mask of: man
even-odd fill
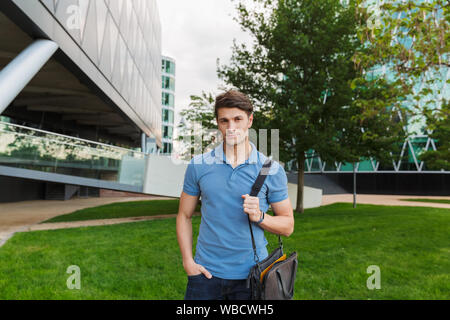
[[[177,219],[177,235],[184,267],[188,277],[188,281],[185,299],[216,300],[222,299],[239,300],[247,300],[251,298],[251,291],[246,285],[246,279],[251,267],[255,264],[248,221],[248,216],[252,222],[258,257],[262,260],[267,257],[267,241],[264,236],[264,230],[289,237],[294,228],[293,211],[287,192],[287,178],[284,169],[278,162],[274,161],[263,186],[257,197],[248,196],[252,187],[267,157],[258,151],[253,143],[249,142],[248,133],[253,121],[253,107],[247,96],[235,90],[231,90],[218,96],[215,103],[215,112],[218,128],[223,137],[223,142],[212,151],[193,157],[186,170]],[[201,211],[202,215],[194,260],[192,250],[192,227],[191,218],[201,194],[202,200]],[[275,216],[264,214],[268,209],[270,203]]]

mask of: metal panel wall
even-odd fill
[[[161,145],[161,25],[156,0],[11,0],[21,10],[52,40],[57,42],[63,52],[91,79],[124,111],[127,116],[149,136],[155,138]]]

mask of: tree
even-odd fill
[[[176,140],[180,142],[182,151],[180,153],[181,159],[190,160],[191,156],[199,150],[203,152],[207,146],[214,143],[214,136],[213,131],[217,128],[213,106],[215,99],[212,93],[207,93],[202,91],[201,95],[191,95],[190,98],[191,101],[188,108],[183,110],[180,115],[185,121],[178,126],[179,134]],[[195,134],[197,130],[201,130],[196,137]],[[199,128],[194,128],[195,124],[199,126]]]
[[[356,164],[363,159],[374,160],[384,164],[390,162],[392,153],[397,154],[400,150],[400,144],[406,137],[406,133],[404,127],[404,122],[400,120],[404,118],[404,110],[399,105],[398,96],[400,89],[393,86],[383,78],[358,78],[353,81],[351,86],[354,92],[354,99],[349,107],[344,110],[346,122],[341,125],[342,131],[337,134],[337,142],[344,153],[345,162],[352,163],[353,167],[353,207],[356,208]],[[403,117],[398,117],[400,112]]]
[[[433,0],[423,1],[413,0],[399,1],[395,0],[385,1],[375,9],[371,6],[365,5],[372,2],[365,0],[357,0],[359,13],[369,22],[361,24],[358,29],[358,36],[366,45],[367,50],[358,52],[355,59],[362,68],[367,68],[379,66],[390,66],[391,70],[395,72],[395,80],[401,83],[408,93],[414,93],[413,88],[426,72],[438,71],[442,67],[450,67],[449,57],[450,39],[450,0]],[[422,91],[416,91],[415,96],[420,96],[429,93],[425,85]],[[442,80],[437,78],[431,79],[429,83]]]
[[[450,81],[446,77],[450,63],[450,0],[436,0],[420,1],[416,0],[396,1],[385,1],[377,7],[364,5],[369,1],[363,0],[358,0],[358,6],[360,14],[371,23],[361,24],[358,30],[358,35],[362,42],[366,44],[366,50],[357,52],[355,59],[356,64],[363,70],[376,69],[384,65],[384,73],[403,90],[400,96],[407,99],[404,103],[410,105],[409,116],[421,120],[426,119],[427,131],[433,132],[431,136],[440,140],[437,152],[428,152],[424,154],[423,160],[432,161],[426,166],[448,168],[449,157],[448,144],[448,104],[442,91]],[[444,157],[439,161],[435,156]]]
[[[355,88],[350,85],[355,78],[365,79],[355,67],[353,58],[356,51],[363,50],[364,46],[356,36],[360,18],[354,0],[345,5],[335,0],[284,0],[274,1],[254,0],[254,6],[251,10],[240,0],[237,6],[238,12],[237,19],[243,30],[252,33],[254,40],[251,48],[235,42],[232,48],[233,52],[229,66],[220,66],[218,60],[218,74],[227,84],[232,85],[251,97],[264,119],[254,126],[263,125],[269,129],[280,129],[280,159],[285,162],[295,158],[298,166],[298,186],[296,211],[303,212],[303,197],[305,158],[305,152],[311,149],[325,161],[344,161],[348,159],[348,149],[343,148],[342,142],[357,143],[352,139],[344,139],[345,128],[355,127],[356,118],[349,119],[349,112],[356,112],[355,107],[348,110],[350,106],[358,106],[359,114],[353,114],[354,117],[373,116],[380,109],[368,103],[355,103]],[[367,139],[371,134],[375,142],[375,134],[367,131],[363,134]],[[378,140],[380,144],[384,136]]]
[[[436,151],[432,150],[428,150],[420,155],[420,159],[425,162],[428,168],[434,170],[445,170],[450,171],[450,122],[449,118],[450,112],[450,105],[447,101],[440,110],[434,110],[436,112],[428,111],[427,115],[427,126],[432,132],[429,138],[436,139],[437,149]]]

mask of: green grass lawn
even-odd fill
[[[450,204],[450,200],[444,199],[401,199],[399,200],[405,201],[422,202],[440,203],[446,204]]]
[[[78,221],[100,219],[107,219],[146,216],[160,215],[165,214],[175,214],[178,212],[179,202],[178,198],[173,200],[154,200],[140,201],[116,203],[78,210],[74,212],[52,218],[41,223],[56,222],[63,222]],[[200,211],[200,205],[198,205],[195,211]]]
[[[283,241],[287,252],[295,251],[299,252],[299,267],[296,280],[295,299],[450,299],[450,210],[437,208],[361,205],[354,209],[351,204],[338,203],[318,208],[305,210],[305,214],[296,214],[294,235]],[[187,281],[183,268],[176,237],[174,218],[106,226],[23,233],[18,233],[0,248],[0,299],[182,299]],[[81,270],[81,290],[69,290],[65,285],[69,276],[66,272],[69,265],[78,265]],[[381,290],[367,290],[366,282],[369,275],[366,271],[369,265],[378,265],[381,271]],[[194,238],[196,238],[201,217],[193,217]],[[276,236],[269,234],[270,250],[276,246]]]

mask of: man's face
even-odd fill
[[[245,141],[245,140],[248,135],[248,130],[252,125],[253,117],[252,113],[249,118],[246,112],[238,108],[228,108],[224,107],[217,110],[218,117],[217,115],[218,128],[222,134],[225,143],[231,146],[240,144]]]

